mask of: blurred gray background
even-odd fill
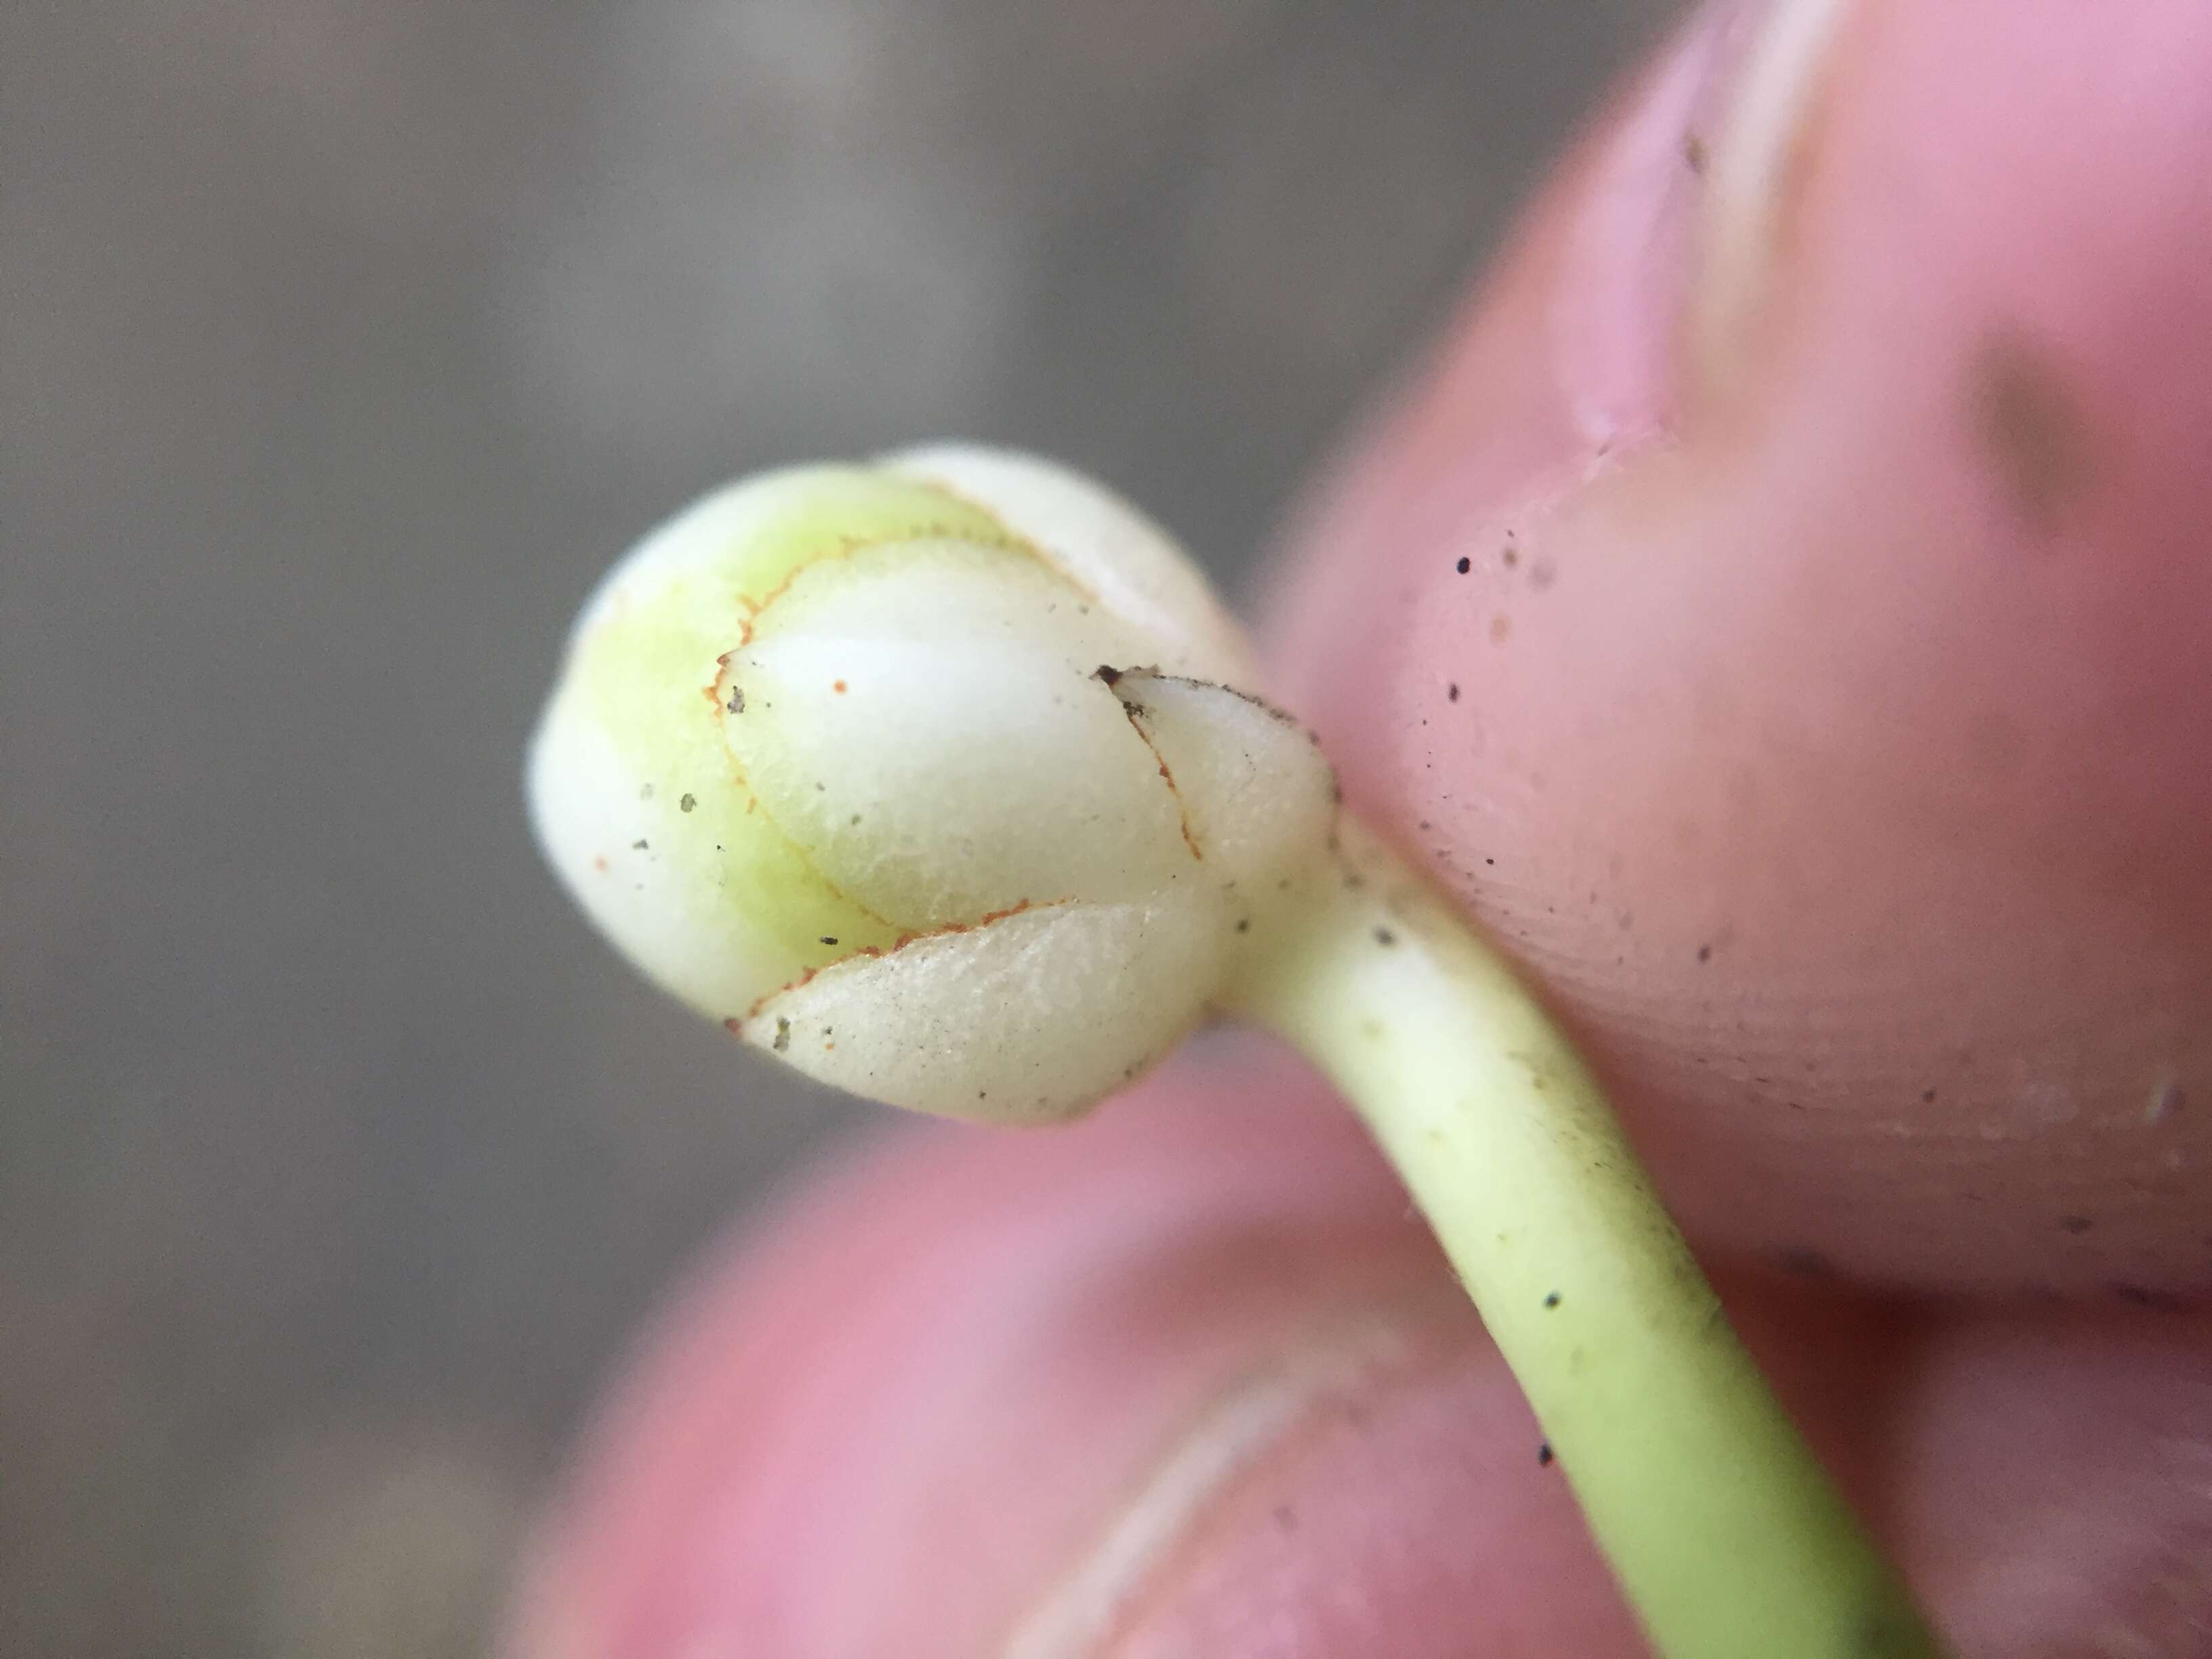
[[[611,555],[695,491],[758,465],[952,434],[1022,442],[1103,474],[1181,531],[1233,586],[1298,477],[1359,399],[1411,348],[1582,111],[1673,9],[1662,0],[678,0],[678,3],[21,0],[0,11],[0,404],[5,417],[0,642],[0,1650],[12,1656],[437,1656],[481,1651],[521,1531],[625,1338],[686,1256],[854,1109],[772,1076],[649,992],[589,936],[536,863],[519,803],[520,749],[569,615]]]

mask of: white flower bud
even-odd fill
[[[1334,779],[1306,734],[1255,698],[1240,636],[1193,568],[1153,526],[1080,478],[1028,458],[943,447],[862,466],[796,469],[733,486],[683,513],[622,562],[585,610],[531,754],[528,791],[541,843],[590,916],[647,974],[744,1038],[820,1079],[897,1104],[997,1121],[1042,1121],[1081,1110],[1134,1077],[1218,1003],[1290,1037],[1342,1085],[1406,1176],[1586,1503],[1592,1531],[1657,1644],[1668,1652],[1808,1652],[1838,1631],[1892,1631],[1914,1653],[1936,1646],[1742,1352],[1574,1049],[1450,907],[1355,823],[1336,847]]]
[[[1066,471],[1027,457],[946,447],[908,453],[870,467],[806,467],[742,483],[697,503],[640,544],[587,605],[531,756],[530,800],[546,854],[591,916],[648,975],[750,1042],[822,1079],[888,1102],[968,1117],[1033,1121],[1082,1109],[1171,1048],[1216,996],[1252,911],[1325,849],[1334,818],[1332,779],[1307,736],[1282,715],[1228,686],[1251,680],[1241,635],[1178,549],[1124,503]]]

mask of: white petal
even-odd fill
[[[752,619],[749,637],[754,641],[796,633],[834,634],[850,640],[932,641],[978,651],[994,649],[1011,641],[1036,653],[1054,653],[1087,674],[1101,664],[1120,665],[1157,655],[1155,643],[1103,605],[1093,603],[1046,562],[1015,547],[953,538],[919,538],[864,547],[848,555],[815,562],[793,575]]]
[[[743,1037],[820,1080],[865,1097],[941,1115],[1000,1122],[1047,1121],[1080,1111],[1126,1085],[1166,1053],[1200,1018],[1224,970],[1224,915],[1210,903],[1168,905],[1065,905],[1029,909],[964,929],[921,938],[881,957],[844,961],[766,1000],[740,1027]]]
[[[1249,884],[1279,881],[1325,852],[1337,811],[1334,775],[1311,737],[1291,717],[1259,700],[1216,684],[1170,676],[1135,672],[1120,676],[1113,689],[1172,775],[1185,819],[1211,872],[1221,881]]]
[[[671,586],[683,586],[694,609],[733,621],[765,602],[794,572],[836,557],[854,547],[905,540],[954,538],[1017,547],[1036,557],[989,507],[952,495],[933,483],[873,465],[819,464],[775,470],[744,478],[702,496],[651,532],[612,568],[579,615],[574,633],[580,636],[626,607],[648,604]]]
[[[796,519],[835,520],[842,499],[865,489],[869,473],[854,466],[817,464],[752,475],[705,495],[652,530],[613,566],[582,608],[572,629],[572,643],[626,606],[647,603],[676,581],[694,582],[700,606],[724,613],[714,620],[735,629],[744,612],[737,597],[748,586],[744,570],[750,549]]]
[[[614,941],[670,990],[718,1018],[742,1011],[761,994],[856,947],[891,945],[913,927],[854,907],[760,811],[731,762],[711,696],[724,654],[744,642],[767,604],[799,588],[817,567],[845,568],[861,550],[956,535],[974,541],[976,559],[994,559],[1016,586],[1073,595],[1036,556],[1012,544],[994,517],[923,483],[867,468],[813,466],[763,475],[708,495],[650,534],[611,571],[580,617],[532,752],[528,783],[533,820],[550,859],[584,908]]]
[[[907,929],[926,931],[1023,903],[1150,898],[1200,884],[1201,867],[1184,835],[1180,805],[1156,757],[1107,686],[1060,659],[1011,641],[989,650],[808,633],[769,636],[728,657],[722,682],[725,740],[768,817],[808,853],[823,876],[854,902]]]
[[[680,742],[640,749],[618,744],[570,687],[551,704],[531,750],[526,785],[532,819],[545,855],[575,900],[612,944],[663,988],[714,1019],[726,1018],[810,968],[867,945],[890,945],[905,930],[866,915],[821,881],[799,851],[726,781],[729,769],[702,697],[691,694],[710,753],[696,762]],[[841,940],[840,950],[820,944],[824,936]]]
[[[1156,641],[1150,653],[1115,666],[1154,664],[1174,672],[1239,684],[1257,684],[1257,674],[1239,624],[1228,614],[1192,560],[1165,532],[1114,493],[1070,470],[1028,454],[968,445],[941,444],[906,450],[882,458],[881,465],[894,472],[935,483],[960,499],[983,507],[1045,554],[1076,582]]]

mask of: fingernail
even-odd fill
[[[1278,1358],[1244,1376],[1197,1416],[1103,1527],[1090,1551],[1018,1626],[1006,1649],[1006,1659],[1084,1659],[1111,1638],[1145,1587],[1204,1519],[1218,1496],[1261,1466],[1303,1426],[1326,1413],[1348,1411],[1382,1378],[1409,1369],[1422,1345],[1413,1332],[1395,1322],[1364,1322],[1322,1346]]]
[[[1419,1347],[1425,1322],[1450,1316],[1461,1342],[1480,1335],[1356,1128],[1303,1074],[1245,1050],[1231,1066],[1237,1091],[1191,1063],[1106,1113],[1053,1133],[983,1136],[914,1131],[814,1198],[741,1264],[706,1276],[605,1416],[529,1572],[509,1652],[535,1659],[672,1659],[707,1651],[844,1659],[893,1652],[915,1659],[999,1653],[1026,1611],[1054,1601],[1053,1585],[1116,1583],[1109,1566],[1088,1565],[1111,1535],[1118,1562],[1141,1564],[1189,1507],[1340,1377]]]
[[[1540,313],[1549,360],[1546,366],[1565,404],[1574,441],[1585,452],[1619,451],[1665,423],[1670,410],[1675,340],[1688,295],[1696,223],[1707,186],[1710,138],[1745,31],[1736,11],[1725,8],[1708,11],[1655,66],[1579,177],[1571,167],[1564,190],[1573,201],[1560,228],[1563,245]]]
[[[1185,1659],[1262,1650],[1273,1659],[1389,1653],[1395,1659],[1455,1659],[1509,1630],[1532,1651],[1626,1655],[1641,1647],[1510,1375],[1443,1285],[1437,1299],[1285,1356],[1247,1377],[1200,1414],[1127,1497],[1072,1573],[1018,1627],[1004,1659]]]
[[[1668,417],[1675,402],[1676,361],[1687,345],[1689,381],[1724,387],[1748,357],[1789,227],[1790,204],[1801,193],[1850,0],[1773,0],[1711,7],[1660,63],[1602,146],[1590,174],[1569,188],[1580,196],[1550,311],[1555,369],[1583,439],[1600,450],[1616,450]]]
[[[1774,0],[1747,39],[1708,151],[1706,188],[1698,234],[1694,300],[1690,321],[1693,376],[1707,388],[1723,391],[1741,380],[1759,336],[1781,255],[1789,238],[1791,204],[1801,197],[1814,150],[1814,137],[1850,0]]]
[[[1742,226],[1778,223],[1778,210],[1745,179],[1765,179],[1768,196],[1787,180],[1786,156],[1820,82],[1820,44],[1832,38],[1841,0],[1709,6],[1638,81],[1534,205],[1521,234],[1435,351],[1432,364],[1309,507],[1293,536],[1291,573],[1267,631],[1274,659],[1290,670],[1282,694],[1316,719],[1355,795],[1375,800],[1388,769],[1365,763],[1376,711],[1317,694],[1316,688],[1369,685],[1401,655],[1404,630],[1453,574],[1486,576],[1530,519],[1638,453],[1670,442],[1717,341],[1745,335],[1751,252],[1771,246]],[[1534,563],[1506,571],[1510,586],[1541,580]],[[1730,206],[1715,206],[1716,179],[1726,173]],[[1480,584],[1462,582],[1450,591],[1464,600]],[[1503,639],[1486,615],[1476,634]],[[1713,253],[1717,235],[1731,251],[1725,260]]]

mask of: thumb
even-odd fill
[[[1547,990],[1593,1050],[1693,1238],[1905,1285],[1997,1290],[2051,1286],[2154,1299],[2212,1283],[2205,1195],[2212,1141],[2212,563],[2203,557],[2212,432],[2211,10],[2151,0],[1878,5],[1804,1],[1707,21],[1658,72],[1627,122],[1572,165],[1439,359],[1307,514],[1273,630],[1291,702],[1316,720],[1356,801],[1419,854]]]

